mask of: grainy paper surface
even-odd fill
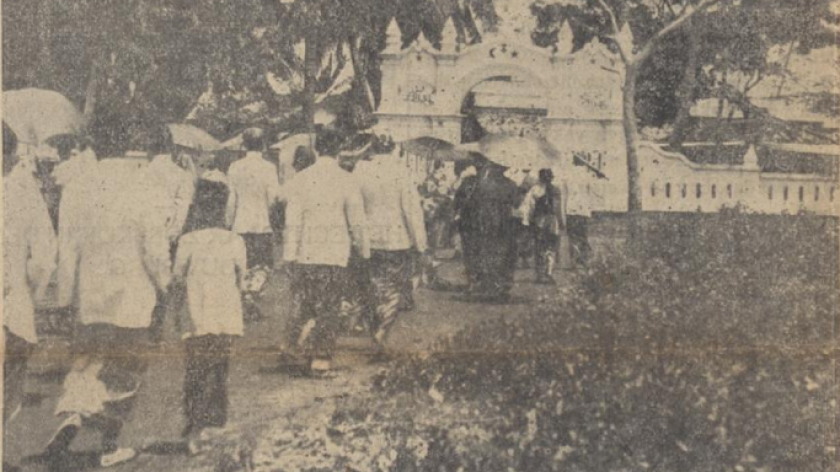
[[[840,118],[837,58],[840,7],[834,0],[262,0],[6,0],[2,6],[4,342],[2,470],[357,471],[836,471],[840,465],[838,391]]]

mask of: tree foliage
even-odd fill
[[[165,121],[180,121],[190,116],[216,135],[229,135],[251,124],[280,127],[304,126],[306,119],[298,111],[332,86],[338,72],[350,61],[356,73],[351,91],[339,102],[346,111],[342,116],[349,126],[366,126],[379,98],[379,52],[385,47],[385,31],[392,18],[397,18],[406,44],[422,33],[436,42],[447,18],[452,17],[464,42],[481,40],[474,17],[491,26],[497,20],[490,0],[299,0],[295,2],[218,0],[11,0],[4,5],[3,26],[3,86],[6,90],[33,86],[58,90],[92,114],[146,113]],[[204,113],[190,113],[203,106]]]
[[[784,58],[772,53],[780,47],[791,53],[806,54],[814,49],[837,44],[837,37],[832,29],[840,19],[831,8],[831,0],[731,0],[719,3],[718,7],[696,17],[689,28],[676,32],[657,47],[656,53],[644,64],[640,73],[637,97],[637,112],[642,123],[659,126],[673,121],[680,107],[704,97],[716,97],[721,84],[734,87],[744,95],[768,77],[789,75]],[[613,42],[607,18],[595,1],[585,2],[560,2],[535,5],[532,9],[538,20],[537,44],[546,45],[555,42],[559,25],[567,20],[575,35],[575,47],[579,48],[596,37],[607,42]],[[630,24],[636,45],[643,44],[672,18],[676,17],[684,2],[663,0],[654,2],[611,2],[620,23]],[[683,104],[677,90],[686,76],[694,74],[696,84]],[[692,40],[698,42],[698,61],[692,65],[686,57]]]

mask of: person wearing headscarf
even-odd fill
[[[366,161],[360,162],[355,173],[360,185],[368,224],[371,252],[368,268],[372,291],[373,329],[374,339],[380,346],[384,343],[389,330],[396,319],[402,297],[403,279],[408,270],[415,253],[423,254],[427,248],[427,238],[423,212],[419,194],[406,168],[392,155],[394,148],[393,142],[377,138],[373,142]]]

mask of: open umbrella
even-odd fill
[[[478,152],[497,164],[510,168],[527,169],[535,169],[550,168],[559,164],[561,158],[559,151],[544,138],[532,136],[521,136],[502,134],[491,134],[474,143],[462,144],[456,148],[462,151]]]
[[[174,144],[189,148],[207,152],[213,152],[222,149],[222,145],[218,141],[205,131],[192,125],[182,124],[169,124],[168,126],[172,136]]]
[[[222,149],[227,150],[232,150],[234,151],[241,150],[243,138],[243,133],[240,133],[221,143]]]
[[[4,92],[2,108],[3,120],[15,134],[19,142],[33,147],[41,146],[51,137],[67,134],[78,134],[84,126],[84,117],[68,99],[56,91],[32,88],[18,90]]]
[[[451,143],[437,138],[424,136],[404,141],[399,144],[403,150],[410,154],[420,156],[429,160],[450,161],[466,160],[470,158],[469,153],[458,149]]]

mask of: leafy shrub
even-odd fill
[[[804,216],[796,219],[747,215],[734,211],[713,215],[651,215],[643,222],[644,240],[633,257],[625,253],[608,254],[593,263],[578,285],[561,289],[542,307],[514,321],[489,320],[454,336],[448,348],[428,358],[408,360],[376,379],[375,386],[384,398],[414,398],[415,406],[399,410],[410,419],[425,409],[443,413],[435,427],[414,426],[402,434],[423,438],[435,452],[406,470],[582,470],[684,470],[709,471],[832,470],[836,454],[829,444],[836,435],[837,388],[832,361],[838,301],[837,220]],[[462,421],[471,422],[481,431],[472,435],[456,434]],[[366,407],[382,414],[387,408],[375,403]]]

